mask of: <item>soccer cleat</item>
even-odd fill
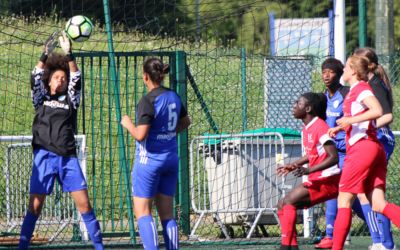
[[[368,247],[368,250],[379,250],[384,249],[381,247],[383,247],[381,243],[374,243]]]
[[[317,249],[331,249],[333,245],[333,240],[328,237],[324,237],[319,243],[314,246]]]
[[[381,248],[379,249],[384,250],[397,250],[396,246],[394,246],[394,247],[390,249],[385,247],[386,246],[381,245]]]

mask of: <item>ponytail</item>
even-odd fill
[[[160,59],[156,58],[149,58],[147,59],[146,59],[143,65],[143,69],[144,73],[148,74],[150,79],[155,83],[161,85],[165,75],[169,73],[170,68],[168,64],[163,64],[163,63]]]
[[[367,47],[363,47],[365,48],[359,48],[355,50],[353,54],[356,55],[365,56],[368,60],[369,61],[368,70],[378,76],[384,83],[391,95],[392,91],[390,81],[383,67],[379,64],[378,59],[378,57],[376,53],[373,48]]]
[[[382,66],[383,65],[378,64],[374,72],[380,79],[382,79],[387,88],[391,93],[392,91],[390,81],[388,76],[386,72]]]

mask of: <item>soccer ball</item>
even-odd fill
[[[66,24],[65,29],[66,34],[68,35],[71,40],[78,42],[82,42],[88,39],[90,36],[93,30],[93,25],[91,21],[86,17],[82,15],[78,15],[71,18],[70,18]]]

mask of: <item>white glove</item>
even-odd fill
[[[45,42],[44,45],[44,53],[45,55],[49,55],[55,48],[57,46],[58,42],[55,38],[58,32],[56,31],[51,34]]]
[[[69,38],[68,38],[66,33],[65,32],[64,30],[62,33],[62,36],[59,37],[59,42],[62,49],[66,55],[72,54],[71,53],[71,42]]]

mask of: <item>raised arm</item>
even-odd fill
[[[42,80],[42,79],[44,72],[44,67],[49,54],[53,51],[57,44],[57,40],[55,39],[57,32],[53,32],[45,42],[44,45],[43,52],[37,64],[32,72],[31,79],[31,94],[33,105],[36,108],[43,103],[44,96],[47,94],[47,91]]]
[[[70,72],[70,78],[68,86],[68,94],[72,103],[74,108],[76,109],[78,108],[80,103],[81,87],[81,73],[77,65],[74,57],[72,53],[72,47],[70,39],[67,36],[65,32],[62,32],[62,34],[59,38],[60,45],[65,54],[68,59],[69,68]]]

